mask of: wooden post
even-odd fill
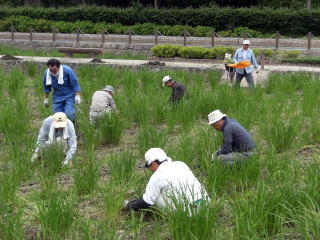
[[[311,48],[311,43],[312,33],[310,32],[309,31],[307,35],[308,39],[308,50],[312,49]]]
[[[30,42],[34,41],[33,40],[33,31],[32,27],[29,28],[30,38]]]
[[[214,47],[215,43],[215,30],[212,30],[212,36],[211,43],[211,47]]]
[[[103,46],[105,42],[105,30],[103,30],[102,33],[101,43],[102,45]]]
[[[280,34],[278,30],[276,33],[276,50],[280,49],[279,48],[279,42]]]
[[[55,44],[56,38],[56,29],[54,28],[52,28],[52,34],[53,32],[52,39]]]
[[[12,26],[10,27],[11,35],[11,40],[13,43],[14,39],[14,27]]]
[[[155,45],[159,44],[158,43],[158,31],[157,28],[154,32],[155,38]]]
[[[246,31],[243,35],[244,40],[248,39],[248,33]]]
[[[76,44],[78,48],[80,45],[80,29],[78,26],[77,30],[76,34],[77,32],[76,40]]]
[[[260,60],[261,70],[264,70],[265,60],[265,55],[264,50],[261,50],[260,55]]]
[[[132,41],[132,29],[129,29],[128,33],[129,32],[128,40],[128,44],[131,45]]]
[[[186,46],[187,44],[187,30],[185,29],[183,34],[184,40],[184,44],[182,45]]]

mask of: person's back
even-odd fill
[[[184,163],[179,161],[174,161],[172,162],[165,162],[161,164],[156,172],[152,176],[150,180],[150,184],[147,185],[147,193],[149,188],[153,188],[155,183],[161,188],[161,194],[156,201],[162,207],[169,205],[173,206],[173,203],[177,201],[184,204],[186,200],[189,204],[207,197],[207,194],[188,166]]]
[[[185,86],[180,83],[175,81],[172,86],[172,94],[170,100],[173,102],[178,102],[183,98],[186,93],[186,89]]]
[[[92,97],[92,102],[90,108],[90,110],[97,112],[104,112],[110,110],[112,109],[110,108],[114,107],[113,104],[114,104],[112,96],[106,91],[99,90],[99,91],[94,92],[93,96]]]
[[[224,138],[224,142],[230,142],[231,144],[231,149],[227,152],[244,152],[249,151],[255,148],[255,145],[251,136],[247,130],[238,122],[234,119],[230,118],[226,118],[225,123],[225,125],[222,130],[224,134],[225,140]],[[226,152],[221,152],[224,153],[228,153]]]

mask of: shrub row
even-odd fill
[[[200,8],[194,9],[190,8],[184,9],[158,9],[139,7],[128,8],[124,9],[116,8],[88,7],[78,7],[54,9],[55,8],[39,8],[23,7],[21,8],[4,8],[0,9],[0,18],[6,18],[12,16],[28,16],[34,19],[41,19],[72,22],[81,21],[86,21],[115,23],[119,23],[123,25],[129,25],[147,23],[152,23],[171,26],[176,25],[203,26],[209,26],[219,31],[224,31],[231,30],[237,27],[246,27],[264,33],[274,33],[279,30],[281,34],[293,36],[303,36],[310,31],[315,34],[320,32],[320,9],[311,10],[303,9],[299,10],[285,9],[280,9],[274,10],[270,9],[246,8]]]
[[[280,61],[283,63],[297,63],[314,64],[320,64],[320,57],[303,57],[299,58],[285,58]]]
[[[124,26],[118,23],[113,24],[109,23],[94,23],[90,21],[65,22],[63,21],[53,21],[41,19],[39,20],[24,16],[20,16],[18,17],[11,17],[1,20],[0,21],[0,31],[8,31],[12,25],[18,32],[26,32],[30,27],[34,28],[36,32],[51,32],[53,27],[58,28],[60,33],[74,33],[78,27],[85,33],[100,33],[104,30],[108,31],[111,34],[127,34],[130,28],[137,34],[142,35],[152,35],[157,28],[163,35],[170,36],[179,36],[185,29],[193,36],[200,37],[211,36],[213,28],[202,26],[195,27],[178,25],[173,26],[153,24],[151,23],[138,24],[131,26]],[[217,33],[221,36],[226,37],[233,37],[242,36],[245,32],[249,33],[251,37],[264,37],[266,36],[256,31],[251,30],[245,27],[240,27],[230,31],[224,31]]]
[[[153,56],[164,58],[170,58],[179,57],[183,58],[204,59],[224,59],[225,53],[229,53],[233,54],[235,50],[235,48],[231,47],[225,47],[221,46],[212,48],[196,47],[189,47],[174,45],[167,44],[165,45],[159,45],[155,46],[151,49]]]

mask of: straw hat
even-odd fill
[[[67,125],[67,117],[65,113],[62,112],[58,112],[53,115],[53,122],[54,128],[65,128]]]
[[[212,112],[208,115],[208,117],[209,125],[213,124],[218,121],[222,119],[224,117],[226,117],[226,114],[221,113],[221,111],[220,110],[216,110]]]

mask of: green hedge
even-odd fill
[[[58,28],[60,33],[74,33],[78,27],[85,33],[100,33],[104,30],[106,30],[111,34],[127,34],[130,28],[137,34],[142,35],[150,35],[154,34],[154,30],[158,29],[163,35],[170,36],[179,36],[185,29],[193,36],[200,37],[211,36],[213,28],[200,26],[196,27],[177,25],[173,26],[152,24],[152,23],[137,24],[132,26],[124,26],[120,24],[96,23],[88,21],[67,22],[61,21],[53,21],[41,19],[33,19],[29,17],[20,16],[18,17],[11,17],[0,20],[0,31],[8,31],[11,26],[15,27],[16,30],[20,32],[24,32],[28,31],[29,27],[33,27],[36,32],[51,32],[53,27]],[[219,32],[219,36],[230,37],[235,37],[243,35],[244,32],[252,32],[251,37],[266,37],[262,34],[244,27],[240,27],[228,32]]]
[[[229,53],[233,54],[235,50],[235,48],[231,47],[225,47],[221,46],[212,48],[196,47],[189,47],[174,45],[166,44],[168,45],[157,45],[155,46],[151,49],[153,56],[164,58],[170,58],[179,57],[183,58],[204,59],[224,59],[225,53]]]
[[[316,34],[320,32],[320,9],[312,10],[305,10],[279,9],[275,10],[269,9],[247,8],[200,8],[194,9],[190,8],[184,9],[164,9],[142,8],[128,8],[124,9],[116,8],[92,7],[84,7],[62,8],[58,9],[50,8],[37,8],[25,7],[23,8],[2,8],[0,11],[0,18],[6,18],[12,16],[28,16],[34,19],[44,19],[58,21],[65,21],[69,22],[84,21],[119,23],[123,25],[129,25],[147,23],[152,23],[171,26],[175,25],[204,26],[208,26],[214,28],[218,31],[226,31],[231,30],[237,27],[246,27],[264,33],[274,33],[279,30],[281,34],[293,36],[304,36],[310,31]]]
[[[320,57],[303,57],[299,58],[285,58],[280,61],[283,63],[297,63],[314,64],[320,64]]]

